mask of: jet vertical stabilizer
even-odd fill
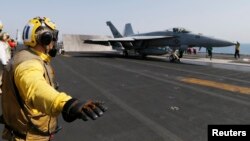
[[[127,23],[125,26],[124,33],[125,38],[126,37],[134,34],[131,23]]]
[[[116,28],[111,22],[112,21],[108,21],[106,22],[110,29],[114,37],[115,38],[119,38],[123,37]]]

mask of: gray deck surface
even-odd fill
[[[180,81],[181,78],[194,78],[222,83],[249,88],[250,84],[250,71],[230,70],[230,67],[226,69],[217,68],[211,65],[201,65],[189,64],[193,61],[184,61],[181,63],[170,63],[165,59],[151,58],[144,60],[134,57],[128,59],[114,55],[81,54],[77,53],[55,58],[53,63],[60,86],[60,90],[64,91],[73,96],[83,100],[90,99],[96,99],[105,101],[109,109],[104,116],[95,121],[90,121],[86,122],[79,120],[72,123],[66,123],[60,118],[60,122],[64,129],[56,135],[56,140],[71,141],[81,141],[85,140],[90,141],[203,141],[207,140],[207,124],[249,124],[250,111],[249,113],[250,99],[250,95],[238,92],[233,92],[216,88],[187,83]]]

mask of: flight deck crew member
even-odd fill
[[[7,58],[6,53],[5,46],[4,42],[1,41],[1,39],[3,35],[1,32],[2,32],[3,26],[2,22],[0,20],[0,96],[2,93],[2,87],[1,89],[2,85],[2,75],[4,67],[5,66],[7,65]]]
[[[0,39],[0,40],[3,44],[5,51],[7,59],[7,61],[9,61],[11,57],[11,49],[8,42],[10,38],[9,34],[5,32],[3,32],[2,34],[1,32]]]
[[[0,35],[1,33],[3,28],[3,24],[0,20]]]
[[[210,57],[210,60],[212,60],[212,52],[213,48],[211,47],[207,47],[208,56]]]
[[[234,55],[235,59],[240,58],[240,44],[237,40],[237,43],[235,45],[235,54]]]
[[[24,43],[28,48],[17,53],[14,56],[6,67],[3,74],[3,83],[2,106],[3,118],[5,126],[3,133],[2,138],[6,140],[23,141],[32,141],[36,140],[43,141],[49,141],[54,134],[58,131],[57,120],[58,115],[62,112],[63,119],[67,122],[71,122],[77,119],[89,120],[87,118],[95,119],[103,114],[103,112],[107,109],[101,102],[97,102],[90,100],[83,102],[63,92],[58,92],[54,87],[54,74],[50,64],[52,57],[55,57],[57,51],[55,47],[57,41],[58,33],[55,24],[45,17],[43,18],[37,17],[30,20],[24,28],[23,35],[23,39]]]
[[[11,53],[11,59],[14,55],[14,52],[16,49],[17,44],[15,40],[11,38],[8,40],[9,47],[10,45]]]

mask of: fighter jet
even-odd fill
[[[170,62],[179,61],[182,56],[184,50],[190,47],[206,47],[204,48],[213,47],[223,47],[235,45],[235,43],[228,41],[211,37],[205,36],[201,34],[196,34],[192,33],[184,28],[177,28],[177,27],[162,31],[157,31],[145,33],[135,34],[130,23],[125,25],[124,35],[122,36],[116,28],[110,21],[106,22],[110,29],[112,33],[114,38],[102,39],[91,39],[83,41],[87,43],[107,45],[118,46],[122,47],[124,56],[128,56],[131,51],[137,53],[143,57],[145,57],[148,55],[162,55],[168,53],[168,51],[166,47],[170,47],[172,49],[171,54],[169,57]],[[177,55],[176,50],[181,50]]]

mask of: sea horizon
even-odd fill
[[[213,47],[213,53],[217,53],[228,54],[234,54],[235,52],[235,46],[230,46],[226,47]],[[242,43],[240,46],[240,54],[249,55],[250,55],[250,43]],[[206,49],[205,48],[201,48],[201,50],[197,52],[206,52]],[[197,48],[198,50],[200,49],[198,48]]]

